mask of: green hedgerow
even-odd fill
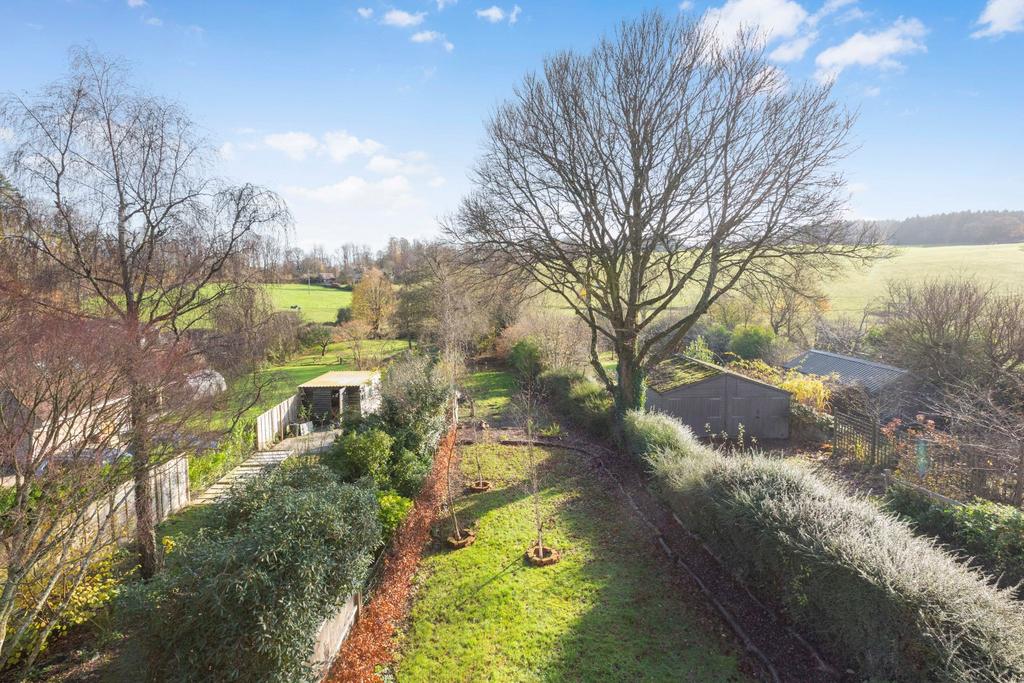
[[[382,538],[378,503],[372,490],[333,481],[321,466],[313,465],[267,476],[238,491],[210,517],[221,522],[180,543],[175,549],[176,563],[146,583],[128,587],[120,598],[125,630],[134,634],[139,679],[156,681],[238,680],[253,681],[312,681],[311,654],[319,626],[361,585]]]
[[[633,410],[626,413],[624,417],[624,434],[627,445],[632,453],[639,456],[666,450],[689,453],[703,453],[711,448],[701,443],[689,428],[670,416],[655,412],[646,412]]]
[[[541,374],[539,378],[540,385],[555,407],[570,418],[575,424],[599,438],[611,438],[613,418],[612,416],[613,400],[603,386],[587,378],[580,372],[568,370],[550,370]]]
[[[865,676],[890,680],[1001,681],[1024,680],[1024,608],[981,573],[963,565],[929,540],[915,535],[907,525],[881,512],[870,500],[849,494],[838,484],[795,463],[759,455],[727,457],[716,452],[663,450],[650,456],[650,463],[665,497],[690,527],[697,530],[731,568],[746,575],[761,592],[779,601],[794,620],[815,632],[843,664]]]
[[[331,448],[322,459],[323,463],[337,472],[344,481],[355,481],[366,476],[372,477],[379,487],[387,487],[390,481],[392,447],[394,443],[393,437],[381,429],[372,428],[359,431],[347,432],[337,438]]]
[[[960,506],[944,504],[908,487],[896,486],[887,493],[884,503],[885,507],[913,525],[918,532],[934,537],[954,550],[963,554],[973,563],[995,576],[1003,586],[1016,587],[1024,580],[1024,514],[1018,508],[989,501],[978,501]]]

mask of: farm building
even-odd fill
[[[313,421],[320,424],[328,424],[351,421],[376,410],[380,401],[379,391],[380,373],[367,371],[330,371],[299,386],[299,393],[302,406],[308,408]]]
[[[760,439],[786,439],[789,434],[790,394],[784,390],[730,371],[725,368],[678,355],[664,361],[650,371],[647,386],[647,405],[649,409],[675,416],[701,437],[709,431],[714,434],[725,432],[735,438],[741,429],[746,435]]]
[[[907,399],[907,387],[910,377],[908,370],[851,356],[811,349],[784,363],[782,367],[806,374],[828,377],[845,392],[833,392],[834,407],[843,411],[892,416],[901,414]]]

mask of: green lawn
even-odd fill
[[[502,415],[509,407],[512,395],[516,388],[516,381],[511,372],[499,369],[489,369],[475,372],[469,376],[464,385],[465,390],[472,395],[475,405],[475,417],[492,422],[499,420]]]
[[[281,310],[287,310],[294,305],[299,306],[303,319],[309,322],[318,322],[335,323],[338,308],[347,307],[351,306],[352,292],[314,284],[310,285],[300,284],[269,284],[265,286],[275,307]]]
[[[609,483],[577,455],[558,449],[537,449],[542,465],[542,517],[547,520],[546,539],[563,553],[561,563],[540,569],[525,564],[523,554],[533,538],[533,508],[523,484],[527,470],[526,448],[482,444],[461,448],[463,471],[475,472],[474,455],[481,455],[485,476],[496,483],[496,490],[459,499],[456,507],[462,519],[473,520],[479,539],[469,548],[452,552],[438,541],[450,531],[446,517],[438,526],[435,545],[424,559],[417,577],[418,588],[407,631],[401,633],[395,680],[404,681],[677,681],[746,681],[730,648],[717,635],[720,626],[700,618],[683,595],[691,590],[675,583],[669,564],[660,556],[649,534]]]

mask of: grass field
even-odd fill
[[[473,474],[475,455],[482,457],[484,475],[497,484],[493,491],[459,499],[456,508],[463,519],[473,521],[479,540],[468,548],[452,552],[437,542],[424,559],[417,580],[418,588],[408,628],[400,637],[401,647],[394,677],[399,681],[667,681],[671,680],[746,681],[729,647],[686,600],[684,587],[676,583],[647,532],[617,494],[617,490],[578,455],[559,449],[538,449],[542,475],[542,515],[546,522],[546,540],[562,552],[562,560],[552,567],[536,568],[525,563],[523,554],[533,538],[532,505],[524,487],[528,461],[523,447],[480,444],[461,448],[463,471]],[[438,540],[450,531],[445,517],[434,534]]]
[[[269,284],[265,286],[275,307],[281,310],[287,310],[294,305],[299,306],[303,319],[309,322],[316,322],[335,323],[338,308],[351,306],[352,292],[314,284],[308,286],[304,284]]]
[[[1024,287],[1024,244],[999,244],[991,245],[909,247],[898,248],[892,258],[879,261],[864,271],[851,270],[844,276],[825,284],[825,291],[831,297],[833,315],[858,315],[867,307],[884,297],[888,281],[902,279],[921,280],[926,278],[963,276],[976,278],[1006,289]]]

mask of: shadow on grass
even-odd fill
[[[397,671],[398,680],[684,680],[745,681],[727,644],[719,637],[720,623],[703,621],[704,613],[692,607],[646,530],[583,456],[559,449],[544,449],[541,500],[546,543],[560,550],[563,560],[550,567],[532,567],[523,556],[535,533],[533,509],[527,488],[515,484],[458,500],[460,518],[477,521],[478,538],[472,547],[456,551],[437,548],[426,564]],[[522,461],[511,447],[487,446],[485,475],[491,477],[504,463]],[[464,450],[463,465],[467,474],[476,470]],[[447,533],[451,525],[444,520],[437,526]]]

